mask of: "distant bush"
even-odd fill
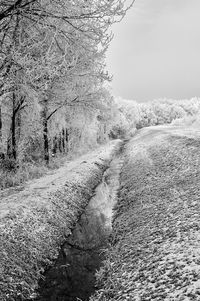
[[[199,128],[200,130],[200,114],[195,114],[197,115],[189,116],[185,116],[184,118],[180,118],[173,121],[172,124],[178,126],[182,126],[186,125],[187,126],[191,126],[197,128]]]
[[[199,120],[198,116],[200,115],[200,98],[193,98],[189,100],[180,100],[162,99],[144,103],[138,103],[135,101],[129,100],[125,100],[121,98],[115,98],[115,107],[117,108],[115,114],[116,115],[111,129],[111,135],[115,134],[115,138],[120,138],[121,131],[126,131],[125,135],[131,136],[135,129],[140,129],[144,127],[173,123],[174,124],[178,124],[181,122],[177,120],[183,120],[182,122],[196,123],[197,124],[199,122],[193,120]],[[117,127],[118,131],[115,130]]]
[[[109,138],[111,139],[115,139],[119,138],[122,139],[126,137],[127,133],[126,128],[123,128],[118,125],[114,126],[111,130],[109,134]]]

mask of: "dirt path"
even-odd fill
[[[11,211],[17,210],[22,207],[32,206],[35,202],[39,201],[45,203],[49,196],[51,194],[63,187],[68,180],[78,182],[83,174],[88,171],[88,167],[92,164],[97,160],[102,159],[103,161],[108,160],[112,148],[114,149],[119,141],[113,141],[108,146],[104,146],[77,159],[72,161],[68,161],[60,168],[38,179],[32,180],[26,183],[25,185],[6,189],[0,192],[0,219],[5,217]]]
[[[144,128],[126,145],[125,158],[121,175],[121,188],[118,202],[115,209],[113,224],[112,246],[104,266],[98,274],[98,283],[100,290],[89,300],[96,301],[120,301],[124,300],[135,301],[149,301],[153,300],[180,301],[200,300],[200,178],[200,131],[190,128],[163,126],[164,127]]]

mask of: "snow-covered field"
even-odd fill
[[[57,256],[61,245],[70,233],[72,228],[93,194],[95,188],[101,180],[103,173],[108,166],[113,154],[121,141],[117,140],[93,152],[83,156],[72,162],[68,162],[61,168],[52,174],[28,183],[22,190],[18,189],[8,189],[0,193],[0,296],[0,300],[5,301],[27,300],[30,297],[34,298],[34,293],[44,268],[49,266]]]
[[[140,130],[136,135],[126,146],[124,163],[121,175],[121,188],[117,205],[115,209],[113,224],[112,245],[107,259],[98,274],[99,291],[89,300],[96,301],[122,301],[127,300],[131,301],[172,300],[181,301],[200,300],[200,164],[200,131],[193,128],[162,126],[161,127],[147,128]]]
[[[113,229],[111,240],[111,247],[107,253],[107,257],[102,267],[97,273],[97,284],[99,288],[96,293],[89,300],[94,301],[149,301],[153,300],[180,301],[200,300],[200,181],[200,132],[197,128],[178,126],[158,126],[139,130],[133,138],[126,144],[124,152],[124,160],[120,177],[120,190],[118,194],[119,198],[114,210]],[[115,141],[94,152],[80,158],[72,162],[67,162],[61,169],[40,179],[30,182],[21,192],[11,188],[1,193],[0,234],[0,300],[25,300],[30,296],[34,297],[39,278],[45,267],[49,267],[58,254],[60,247],[70,233],[78,218],[91,198],[96,187],[101,182],[103,173],[108,166],[115,150],[119,147],[121,141]]]

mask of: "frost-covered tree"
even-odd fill
[[[3,100],[13,106],[13,98],[15,103],[13,113],[17,108],[17,113],[12,115],[11,128],[16,122],[15,117],[27,106],[31,107],[30,102],[33,98],[38,102],[38,106],[33,107],[40,111],[44,150],[44,158],[48,164],[49,158],[49,134],[48,125],[54,114],[58,114],[62,109],[81,105],[95,108],[95,103],[101,102],[102,84],[109,78],[105,70],[104,55],[112,36],[109,30],[111,24],[120,20],[125,14],[128,8],[127,1],[116,0],[87,1],[83,0],[73,1],[57,0],[53,1],[47,0],[11,0],[0,2],[0,75],[0,94]],[[9,152],[16,159],[16,147],[15,130],[9,143]]]
[[[144,127],[171,123],[174,120],[182,118],[186,116],[193,116],[200,112],[200,99],[196,98],[193,98],[189,100],[181,100],[161,99],[148,102],[144,103],[139,103],[135,101],[129,100],[125,100],[121,98],[116,98],[115,102],[117,109],[117,117],[114,122],[113,127],[116,127],[122,130],[126,129],[125,132],[129,134],[134,133],[134,129],[139,129]]]

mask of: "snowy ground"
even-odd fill
[[[71,232],[72,228],[93,194],[95,188],[101,180],[104,172],[108,166],[113,154],[121,142],[118,140],[100,148],[92,153],[87,154],[72,162],[67,162],[63,167],[51,174],[39,179],[29,182],[25,187],[8,189],[0,193],[0,301],[6,301],[27,300],[30,296],[34,299],[34,292],[41,274],[46,266],[47,268],[57,256],[60,248],[66,238]]]
[[[119,198],[114,211],[113,228],[111,249],[107,252],[108,256],[101,269],[97,272],[99,289],[95,295],[90,298],[91,301],[142,301],[161,300],[170,301],[174,300],[185,301],[200,300],[200,182],[200,133],[199,129],[170,126],[158,126],[140,130],[125,147],[124,158],[120,180]],[[10,301],[27,300],[31,295],[34,299],[34,293],[42,271],[51,264],[53,259],[57,257],[60,247],[66,238],[90,199],[96,186],[101,182],[103,173],[108,166],[113,153],[120,141],[116,141],[71,163],[67,162],[61,169],[40,179],[31,182],[24,188],[6,190],[0,194],[0,300]]]
[[[113,224],[112,245],[104,265],[98,273],[98,283],[100,290],[89,300],[98,301],[120,301],[124,300],[135,301],[149,301],[153,300],[180,301],[200,300],[200,164],[200,131],[191,128],[162,126],[161,127],[147,128],[138,131],[135,137],[127,144],[125,152],[125,159],[121,175],[121,188],[117,205],[115,209]]]

